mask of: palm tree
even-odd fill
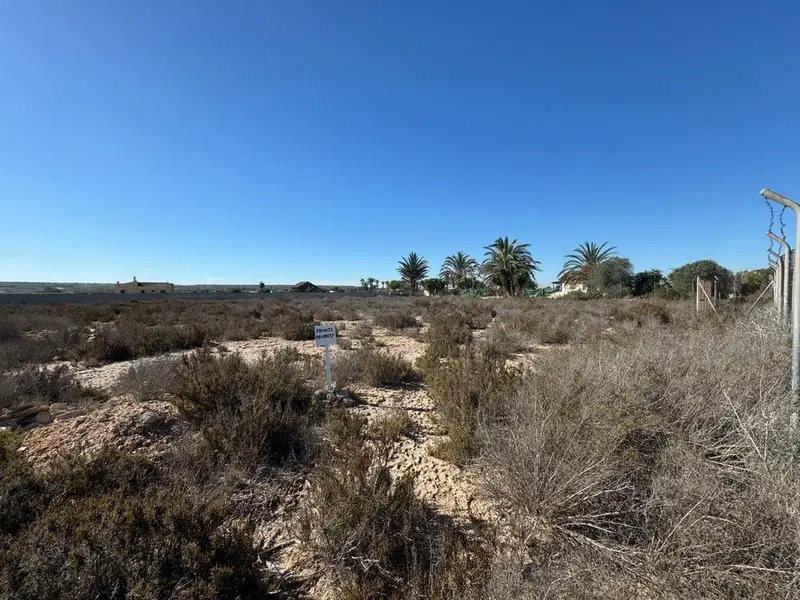
[[[455,254],[447,257],[444,262],[440,270],[440,277],[449,285],[455,287],[459,287],[460,282],[469,277],[473,277],[478,268],[478,264],[474,258],[461,251]]]
[[[525,284],[535,282],[534,272],[539,270],[539,261],[534,260],[528,248],[530,244],[519,244],[515,238],[512,242],[507,236],[503,238],[499,238],[489,246],[485,247],[486,251],[482,269],[487,281],[501,290],[508,296],[520,294]]]
[[[411,252],[407,257],[402,258],[399,262],[399,266],[397,270],[403,280],[408,286],[411,291],[412,295],[416,292],[420,281],[425,278],[428,272],[428,262],[423,258],[418,256],[415,252]]]
[[[592,242],[587,242],[580,245],[570,254],[566,256],[567,260],[559,276],[560,283],[585,283],[591,271],[598,265],[616,256],[616,247],[611,246],[607,247],[608,241],[598,245]]]

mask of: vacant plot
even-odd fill
[[[0,598],[53,598],[466,598],[503,600],[515,598],[800,598],[800,475],[788,377],[788,335],[766,308],[748,317],[727,306],[720,315],[695,316],[689,305],[652,300],[482,299],[444,297],[215,302],[163,300],[120,305],[0,306],[0,416],[27,413],[0,435]],[[342,346],[333,348],[334,380],[359,400],[347,409],[325,399],[321,353],[310,340],[315,323],[337,323]]]

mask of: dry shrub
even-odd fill
[[[336,445],[324,453],[325,459],[312,476],[312,482],[307,502],[302,512],[298,532],[309,561],[317,567],[317,575],[325,580],[337,597],[352,600],[418,598],[441,599],[452,598],[479,584],[485,574],[487,554],[475,540],[471,540],[446,518],[436,514],[414,494],[414,479],[409,475],[392,482],[387,460],[388,454],[385,444],[368,442],[363,435],[363,420],[342,411],[331,417],[343,422],[337,425]]]
[[[373,338],[373,328],[365,320],[354,325],[349,331],[349,336],[355,339],[366,340]]]
[[[669,306],[665,301],[651,300],[629,300],[615,304],[614,309],[611,316],[618,321],[631,321],[636,322],[638,326],[647,325],[655,326],[669,324],[672,320],[671,311]]]
[[[58,402],[70,404],[74,404],[89,400],[102,400],[107,398],[102,391],[91,388],[84,387],[75,379],[66,366],[60,365],[52,368],[28,366],[14,372],[0,373],[0,409],[15,408],[30,404],[48,404]]]
[[[280,363],[290,363],[303,360],[304,356],[295,346],[283,346],[275,350],[273,354],[274,360]]]
[[[800,570],[796,558],[800,549],[800,474],[795,457],[797,447],[788,425],[791,406],[788,395],[786,337],[771,317],[696,330],[662,330],[622,344],[601,343],[546,355],[534,373],[511,400],[502,419],[491,421],[485,440],[487,485],[496,498],[511,508],[529,562],[536,572],[512,597],[550,597],[781,598],[795,596],[800,588]]]
[[[476,455],[480,447],[478,436],[479,427],[499,415],[508,396],[512,393],[518,373],[506,365],[505,355],[490,347],[480,347],[473,345],[462,349],[458,356],[438,363],[425,373],[425,382],[434,401],[440,421],[446,430],[449,438],[437,451],[442,457],[457,463],[461,463]]]
[[[401,438],[411,435],[414,427],[414,423],[407,411],[400,409],[394,409],[389,414],[377,419],[370,424],[369,431],[369,436],[380,441],[380,443],[389,444],[396,442]]]
[[[360,383],[377,387],[411,384],[419,381],[420,376],[410,361],[399,355],[371,348],[362,348],[350,351],[337,353],[334,362],[334,376],[339,384],[344,385],[355,383]]]
[[[415,316],[409,309],[386,309],[376,312],[372,320],[376,326],[384,327],[392,331],[415,327],[419,325]]]
[[[426,353],[429,360],[452,356],[458,353],[460,346],[471,343],[473,338],[468,319],[462,312],[446,309],[432,312],[429,326],[422,339],[427,343]]]
[[[468,318],[469,324],[472,329],[486,329],[496,316],[497,314],[494,303],[490,300],[477,298],[469,298],[455,303],[459,310]]]
[[[136,365],[130,367],[119,379],[114,387],[114,394],[127,394],[140,401],[160,400],[175,390],[178,380],[178,370],[181,363],[179,359],[167,358],[141,359]]]
[[[197,351],[183,358],[175,393],[178,409],[199,427],[209,450],[226,460],[233,460],[248,466],[267,466],[303,462],[313,454],[315,441],[311,416],[311,392],[306,383],[300,366],[279,355],[265,356],[257,363],[249,366],[237,353],[217,358],[206,351]]]
[[[509,357],[519,352],[523,352],[530,349],[533,340],[530,335],[522,331],[496,324],[487,328],[484,335],[484,339],[489,346],[505,356]]]
[[[276,333],[286,340],[295,341],[304,341],[313,340],[315,336],[314,331],[315,322],[312,315],[293,312],[288,314],[283,315],[276,320],[274,327]]]
[[[198,599],[262,597],[268,590],[254,545],[253,525],[246,521],[230,522],[230,510],[224,498],[195,497],[148,460],[105,451],[93,459],[75,459],[46,472],[35,473],[16,448],[18,441],[0,433],[0,526],[0,597],[20,599],[58,598],[83,599],[163,598],[174,597]]]
[[[0,345],[19,340],[24,336],[19,317],[16,315],[11,315],[0,318]]]
[[[206,332],[198,326],[192,325],[169,326],[165,325],[147,326],[135,321],[123,320],[109,326],[99,328],[92,339],[88,341],[82,351],[83,356],[101,362],[114,362],[155,355],[167,352],[201,347],[207,340]]]

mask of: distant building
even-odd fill
[[[581,292],[585,293],[589,290],[585,283],[576,283],[572,284],[568,283],[553,282],[553,287],[558,287],[558,291],[551,293],[549,297],[555,298],[563,296],[572,292]]]
[[[174,293],[174,284],[166,282],[139,282],[134,276],[133,281],[124,283],[117,282],[115,286],[115,293],[125,294],[162,293],[160,294]]]
[[[303,281],[298,283],[294,286],[290,288],[291,292],[322,292],[325,291],[312,283],[307,281]]]

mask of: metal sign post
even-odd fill
[[[800,261],[795,260],[792,284],[791,322],[792,330],[792,390],[796,401],[800,392]],[[795,227],[796,231],[795,248],[800,248],[800,204],[770,190],[765,188],[759,194],[767,199],[792,209],[795,213],[797,219]]]
[[[324,362],[327,388],[329,392],[333,390],[332,377],[330,350],[330,346],[337,344],[336,333],[336,329],[335,325],[324,325],[322,326],[315,326],[315,345],[318,347],[324,347]]]

